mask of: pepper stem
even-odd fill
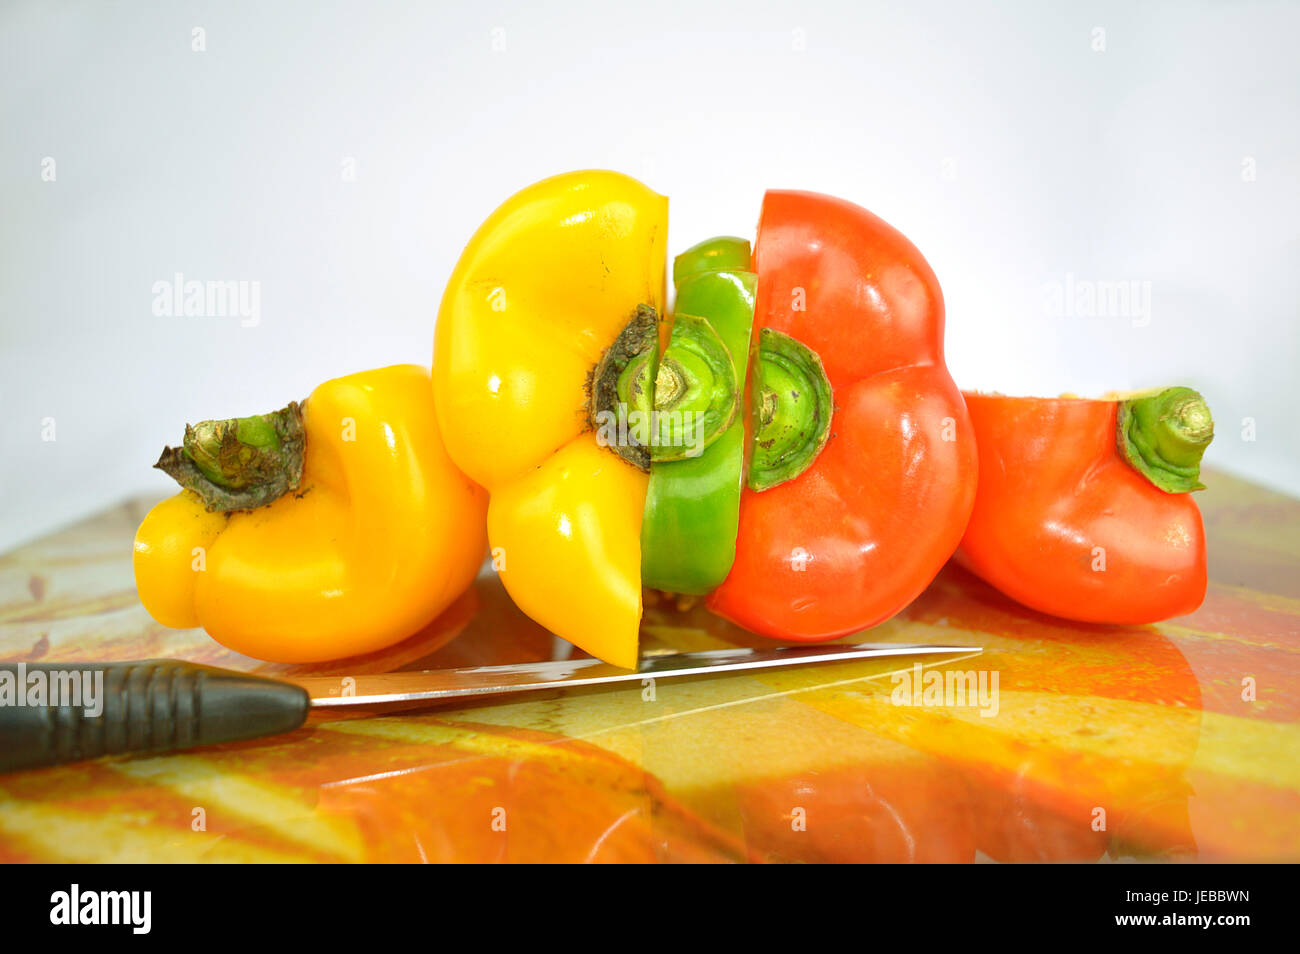
[[[653,385],[658,369],[658,313],[652,305],[642,304],[592,370],[587,387],[587,417],[599,443],[638,468],[648,472],[650,463],[649,436],[645,431],[652,412]]]
[[[698,457],[725,432],[734,419],[741,402],[734,364],[729,350],[707,319],[678,313],[674,319],[670,342],[660,361],[654,385],[651,458],[654,463]]]
[[[293,402],[276,412],[236,419],[212,420],[186,426],[182,447],[166,447],[155,466],[169,475],[183,487],[197,493],[210,513],[257,509],[298,488],[301,481],[305,448],[305,435],[300,404]]]
[[[828,440],[833,412],[832,390],[819,356],[800,342],[773,329],[765,328],[760,332],[756,392],[753,410],[755,439],[747,484],[750,489],[761,492],[797,477],[813,463]]]
[[[1120,401],[1117,417],[1117,442],[1119,450],[1133,467],[1159,489],[1169,493],[1181,493],[1204,489],[1199,480],[1200,463],[1205,450],[1213,439],[1213,421],[1207,403],[1199,393],[1187,387],[1173,387]]]

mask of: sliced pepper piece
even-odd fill
[[[662,315],[666,262],[667,200],[629,177],[604,170],[559,175],[521,190],[493,213],[470,240],[448,282],[435,328],[434,401],[451,457],[473,479],[489,490],[488,535],[505,588],[521,608],[547,629],[614,664],[635,668],[641,607],[639,538],[647,475],[600,443],[600,433],[591,427],[591,380],[599,363],[643,305]]]
[[[740,493],[744,483],[745,439],[744,414],[737,414],[717,439],[698,454],[670,461],[653,458],[642,527],[642,581],[646,586],[677,593],[704,595],[724,580],[734,560]],[[671,409],[669,395],[676,390],[667,379],[673,366],[675,348],[698,334],[697,322],[705,322],[725,345],[733,374],[729,383],[737,400],[744,394],[757,278],[752,272],[731,268],[711,270],[721,257],[707,253],[723,241],[734,258],[741,256],[732,239],[704,243],[677,259],[673,273],[682,279],[678,288],[672,339],[663,357],[655,391],[655,406],[661,413]],[[748,260],[748,242],[744,242],[743,257]]]
[[[381,649],[421,630],[471,584],[486,553],[484,523],[487,495],[454,467],[444,448],[429,395],[430,375],[425,368],[403,365],[364,372],[328,381],[316,388],[302,406],[254,418],[207,422],[188,429],[183,448],[167,448],[159,465],[188,489],[152,508],[134,539],[134,568],[138,594],[148,612],[163,625],[179,628],[200,626],[225,646],[258,659],[295,663],[331,660]]]
[[[915,599],[956,549],[974,501],[977,465],[975,443],[962,398],[943,362],[943,299],[934,273],[914,245],[882,220],[853,203],[813,193],[769,191],[764,200],[753,259],[758,278],[754,328],[782,333],[816,354],[832,389],[833,411],[827,440],[804,470],[763,490],[746,490],[741,497],[736,560],[726,580],[708,598],[708,607],[748,629],[779,639],[817,641],[850,634],[887,619]],[[798,437],[804,430],[799,422],[786,436]],[[803,373],[817,371],[807,361]]]
[[[640,605],[640,507],[645,494],[646,475],[618,458],[585,434],[548,457],[539,467],[493,492],[488,510],[488,532],[503,580],[518,608],[548,629],[572,640],[588,653],[625,668],[636,668]]]
[[[976,502],[955,560],[1021,604],[1060,617],[1095,623],[1143,624],[1191,613],[1202,603],[1207,587],[1206,541],[1200,513],[1190,491],[1200,489],[1199,462],[1214,433],[1209,409],[1201,396],[1189,388],[1171,388],[1121,399],[1039,398],[966,393],[982,466]]]

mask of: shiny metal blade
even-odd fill
[[[590,658],[468,668],[361,675],[353,677],[329,676],[290,677],[285,680],[306,688],[315,706],[371,705],[606,684],[722,672],[765,669],[815,663],[838,662],[878,657],[941,654],[973,654],[981,651],[979,647],[861,643],[755,649],[740,648],[644,657],[636,670],[628,670]]]

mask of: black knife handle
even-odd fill
[[[173,660],[151,660],[125,663],[0,664],[0,772],[66,763],[121,753],[158,753],[288,732],[303,725],[311,705],[306,689],[274,679]],[[44,705],[34,687],[41,682],[40,672],[45,674]]]

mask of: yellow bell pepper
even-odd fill
[[[248,656],[280,662],[316,662],[379,650],[415,633],[434,619],[472,582],[485,554],[486,493],[456,468],[445,450],[429,394],[429,371],[405,364],[329,380],[314,390],[298,414],[296,404],[276,414],[188,427],[186,447],[166,451],[160,465],[189,488],[151,509],[135,538],[134,566],[139,597],[151,615],[163,625],[181,628],[203,626],[217,641]]]
[[[639,535],[648,477],[598,440],[587,414],[592,371],[643,304],[663,313],[668,200],[627,176],[591,170],[557,176],[524,189],[496,210],[470,240],[449,281],[435,326],[434,401],[449,454],[466,475],[489,490],[488,535],[503,583],[518,606],[537,622],[594,655],[625,668],[635,667],[641,606]]]

